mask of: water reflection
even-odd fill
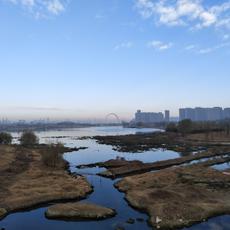
[[[79,140],[77,137],[101,135],[112,135],[133,134],[137,132],[152,132],[157,130],[149,129],[133,129],[118,127],[93,127],[89,128],[56,131],[38,132],[41,142],[45,143],[56,142],[61,142],[70,147],[78,147],[83,146],[89,148],[78,152],[66,153],[64,156],[66,160],[70,162],[70,170],[76,173],[85,175],[90,183],[94,186],[94,192],[88,196],[87,201],[113,208],[118,212],[117,216],[107,220],[86,222],[88,221],[76,222],[71,222],[48,220],[44,217],[45,208],[40,208],[30,211],[11,214],[0,222],[0,229],[4,227],[11,230],[48,230],[53,229],[58,230],[62,230],[66,229],[71,230],[81,229],[86,230],[94,228],[96,230],[112,230],[119,226],[126,229],[141,230],[151,229],[146,222],[135,221],[135,224],[129,224],[125,222],[130,218],[147,220],[147,215],[139,212],[131,208],[124,199],[124,194],[117,191],[114,187],[115,181],[95,175],[105,169],[96,167],[94,168],[77,169],[76,166],[82,164],[87,164],[114,159],[117,157],[123,157],[128,160],[140,160],[144,162],[150,162],[176,158],[180,156],[177,152],[165,150],[153,150],[142,153],[121,153],[113,150],[111,146],[103,145],[99,145],[95,140],[87,139]],[[223,216],[211,219],[207,222],[190,227],[190,230],[212,229],[219,230],[225,230],[230,229],[230,216]],[[14,137],[18,137],[20,134],[14,133]]]
[[[212,168],[216,169],[217,170],[223,171],[224,170],[230,169],[230,162],[228,162],[226,163],[213,165]]]
[[[229,230],[230,228],[230,216],[226,215],[223,216],[212,218],[207,221],[193,226],[189,228],[185,228],[183,229],[190,230],[222,230]]]

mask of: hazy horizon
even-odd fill
[[[0,0],[0,36],[1,88],[0,119],[6,117],[10,119],[38,119],[42,118],[79,120],[102,119],[110,112],[118,114],[121,119],[131,119],[138,108],[144,111],[162,112],[166,109],[170,110],[172,116],[178,116],[178,108],[183,107],[212,107],[216,106],[225,107],[230,107],[229,99],[230,71],[230,0],[214,1],[177,0],[171,1],[134,0],[130,1],[116,0],[80,0],[76,1],[68,0]]]

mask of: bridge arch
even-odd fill
[[[110,117],[114,117],[115,118],[117,122],[115,123],[121,123],[121,121],[119,117],[116,113],[110,113],[108,114],[107,114],[105,118],[106,122],[108,122],[108,120]]]

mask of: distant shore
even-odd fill
[[[29,123],[14,123],[4,124],[0,124],[0,131],[3,132],[21,132],[25,130],[40,131],[60,130],[65,129],[80,128],[84,128],[102,126],[121,126],[121,124],[95,124],[85,123],[65,122],[58,122],[54,123],[39,123],[35,124]]]

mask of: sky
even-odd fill
[[[210,107],[215,106],[230,107],[230,0],[92,0],[0,0],[0,118],[7,117],[11,119],[35,119],[42,118],[79,120],[96,119],[102,119],[109,113],[114,112],[122,119],[131,119],[138,108],[144,111],[163,111],[168,108],[173,116],[177,116],[179,107],[193,107],[197,106]]]

